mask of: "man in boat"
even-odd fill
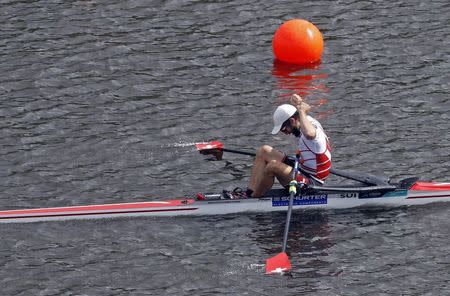
[[[305,103],[299,95],[295,94],[290,97],[290,104],[284,104],[276,108],[273,116],[274,124],[272,135],[281,132],[287,135],[293,134],[297,139],[297,148],[300,153],[299,169],[307,174],[299,172],[297,181],[307,184],[313,179],[323,182],[328,176],[331,168],[331,150],[328,138],[319,122],[307,114],[310,109],[309,105]],[[229,198],[238,198],[261,197],[273,186],[275,178],[284,186],[287,187],[291,181],[293,168],[295,163],[295,157],[288,156],[284,153],[279,151],[268,145],[264,145],[257,149],[256,155],[253,166],[249,185],[246,191],[238,188],[232,191],[224,191],[225,196]]]

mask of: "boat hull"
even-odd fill
[[[207,215],[220,215],[245,212],[263,212],[286,211],[289,197],[283,190],[272,190],[270,194],[263,198],[198,200],[191,198],[183,198],[174,200],[100,205],[51,208],[27,209],[20,210],[0,211],[0,223],[14,223],[84,219],[98,219],[128,217],[157,216],[184,216]],[[437,202],[445,202],[450,201],[450,190],[396,190],[383,193],[377,192],[360,193],[356,192],[341,192],[337,193],[323,192],[298,196],[294,200],[293,210],[324,209],[344,209],[357,207],[378,206],[393,206],[420,205]]]

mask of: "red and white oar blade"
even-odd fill
[[[223,148],[223,144],[221,142],[217,141],[211,141],[213,142],[203,143],[199,143],[195,144],[196,148],[200,151],[204,150],[219,149],[219,150]]]
[[[292,267],[289,259],[286,253],[285,252],[281,252],[275,256],[270,258],[266,260],[266,274],[283,274],[290,271]]]
[[[222,152],[223,145],[221,142],[217,141],[212,141],[214,142],[204,143],[199,143],[195,144],[196,147],[200,154],[207,155],[212,155],[214,156],[216,160],[221,160],[223,155],[223,150]]]

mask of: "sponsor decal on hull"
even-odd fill
[[[294,198],[293,205],[310,205],[327,204],[327,194],[317,194],[319,195],[315,195],[295,196]],[[288,206],[289,204],[289,197],[287,196],[285,197],[273,197],[272,200],[272,206],[275,207]]]

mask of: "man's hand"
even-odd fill
[[[316,131],[314,127],[311,122],[307,119],[307,112],[312,108],[307,104],[305,103],[299,95],[295,94],[293,94],[290,99],[290,103],[296,107],[299,113],[299,121],[300,129],[302,133],[307,139],[311,140],[315,139],[316,135]]]
[[[311,108],[307,103],[303,102],[303,99],[297,94],[293,94],[290,98],[290,104],[294,106],[300,111],[307,113]]]

